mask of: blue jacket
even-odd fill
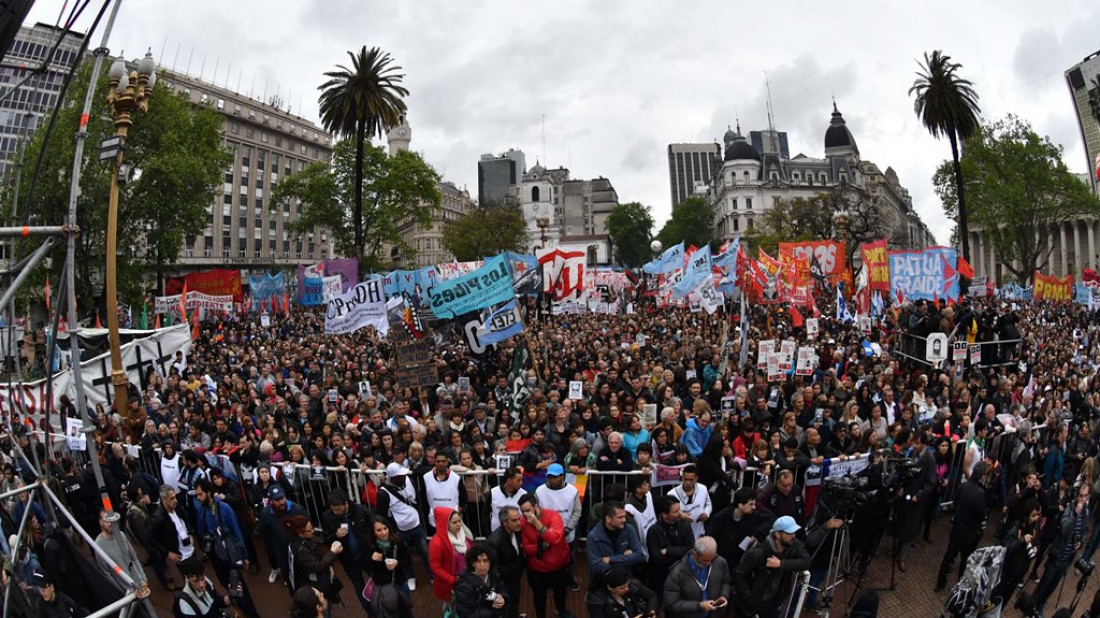
[[[244,542],[244,538],[242,534],[235,515],[231,507],[215,497],[212,506],[200,505],[196,520],[196,528],[199,536],[215,536],[219,526],[223,527],[225,531]]]
[[[587,541],[587,555],[589,566],[589,572],[593,574],[601,574],[613,567],[620,567],[630,569],[646,562],[646,555],[635,526],[629,524],[625,525],[619,534],[614,546],[602,521],[589,530]],[[604,557],[610,557],[610,562],[606,564],[602,561]],[[631,550],[631,554],[625,556],[625,550]]]
[[[1063,448],[1056,445],[1051,446],[1044,462],[1043,471],[1043,484],[1046,489],[1054,485],[1063,477],[1064,463],[1064,455]]]
[[[681,442],[687,449],[693,459],[698,458],[701,454],[704,447],[710,439],[714,431],[714,425],[712,424],[705,429],[699,429],[696,419],[693,418],[688,421],[684,432],[681,437]]]

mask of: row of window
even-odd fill
[[[48,45],[24,40],[16,40],[12,45],[8,52],[9,56],[16,56],[37,61],[41,61],[45,59],[53,44]],[[53,59],[53,63],[65,66],[70,66],[75,61],[76,55],[74,51],[59,48],[55,54]]]

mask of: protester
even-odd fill
[[[710,537],[704,536],[695,540],[691,552],[673,566],[663,586],[663,602],[666,618],[699,618],[710,615],[728,605],[731,600],[731,582],[729,566],[722,557],[718,556],[716,542]]]
[[[508,591],[499,576],[492,559],[493,552],[487,544],[480,542],[472,542],[464,555],[465,568],[454,585],[453,606],[457,618],[498,618],[506,615],[506,606],[509,602]],[[517,599],[512,599],[512,603],[518,603]]]
[[[519,507],[524,518],[521,531],[523,552],[527,558],[528,581],[533,593],[536,618],[546,618],[547,591],[552,592],[557,615],[563,618],[571,618],[572,614],[567,610],[566,591],[568,584],[569,545],[565,538],[564,525],[559,514],[551,509],[542,509],[534,494],[525,494],[519,501]]]
[[[489,535],[488,544],[495,552],[496,566],[501,577],[507,596],[505,612],[509,618],[517,618],[519,614],[519,603],[522,577],[526,568],[526,559],[523,548],[522,531],[524,518],[517,507],[506,506],[501,509],[499,516],[499,527]]]
[[[775,520],[771,532],[763,542],[754,544],[746,553],[733,572],[732,579],[736,598],[735,613],[739,618],[750,618],[755,615],[761,618],[775,618],[779,616],[780,600],[786,592],[785,588],[789,583],[787,576],[791,573],[806,570],[810,567],[810,558],[801,542],[795,535],[801,528],[792,517],[784,516]]]

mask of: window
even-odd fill
[[[223,204],[227,205],[231,205],[233,200],[232,199],[231,189],[229,189],[230,192],[225,193],[223,197]]]
[[[752,202],[752,198],[746,198],[745,201],[746,206],[745,206],[747,210],[752,210],[753,207]]]
[[[224,99],[219,98],[217,101],[216,108],[219,110],[223,110],[225,107],[225,103]]]
[[[780,198],[778,197],[773,197],[773,208],[778,208],[780,205]]]
[[[234,104],[234,115],[240,115],[242,110],[241,105],[239,104]]]
[[[230,125],[230,132],[235,135],[239,134],[240,128],[240,126],[238,122],[231,122]]]
[[[751,229],[750,230],[754,228],[754,222],[752,218],[748,218],[746,221],[747,227],[747,229]]]
[[[540,188],[537,186],[532,187],[531,194],[531,201],[536,202],[540,201]]]
[[[733,220],[733,229],[735,232],[740,231],[740,223],[739,219],[735,218]]]
[[[738,208],[738,199],[736,198],[731,198],[730,201],[730,206],[731,210],[736,211]]]
[[[744,171],[743,174],[743,179],[744,183],[748,184],[750,181],[750,174],[748,171]]]

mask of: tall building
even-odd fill
[[[456,257],[443,246],[443,229],[447,223],[464,217],[469,214],[473,206],[468,191],[457,187],[452,181],[442,181],[436,185],[441,194],[441,207],[432,213],[431,223],[424,228],[415,222],[408,220],[401,222],[398,227],[398,231],[404,241],[414,252],[410,255],[403,255],[399,247],[389,247],[389,257],[394,263],[407,268],[418,268],[453,261]],[[410,147],[412,132],[407,116],[402,116],[399,125],[386,133],[390,157]]]
[[[716,212],[716,237],[730,238],[750,231],[767,211],[795,198],[810,198],[842,187],[872,202],[884,216],[882,234],[895,247],[916,248],[935,243],[934,239],[915,211],[908,191],[901,185],[892,167],[882,173],[874,163],[861,158],[856,140],[834,104],[829,124],[824,135],[824,158],[815,158],[799,154],[790,159],[783,154],[786,147],[785,133],[770,129],[752,132],[758,145],[751,144],[741,133],[740,127],[725,133],[722,166],[710,183],[707,195]]]
[[[333,143],[331,136],[311,122],[274,106],[200,79],[160,68],[158,77],[171,91],[198,106],[206,107],[223,115],[223,133],[226,145],[233,155],[231,166],[225,171],[223,186],[215,202],[208,207],[205,228],[200,235],[186,240],[179,265],[186,271],[231,265],[238,268],[265,269],[334,257],[330,239],[324,230],[316,230],[300,235],[293,234],[288,226],[300,216],[301,202],[289,199],[274,210],[270,208],[271,193],[280,179],[302,170],[313,162],[330,162]]]
[[[1065,75],[1074,106],[1085,149],[1087,161],[1085,169],[1089,171],[1088,179],[1095,192],[1100,196],[1100,180],[1098,180],[1096,171],[1100,166],[1100,51],[1097,51],[1066,71]]]
[[[478,163],[478,203],[483,206],[492,204],[500,205],[516,201],[516,189],[526,171],[525,156],[522,150],[510,149],[500,155],[483,154]]]
[[[705,194],[706,188],[714,175],[720,170],[722,161],[721,145],[714,143],[674,143],[667,147],[672,207],[677,206],[680,202],[701,192]]]
[[[617,193],[609,180],[602,177],[590,180],[573,179],[563,182],[561,190],[561,204],[556,209],[558,215],[560,233],[563,237],[584,236],[599,236],[606,235],[606,221],[618,202]]]
[[[17,161],[20,142],[29,139],[44,118],[57,104],[61,85],[66,74],[71,70],[84,39],[83,35],[38,22],[32,27],[21,27],[5,57],[5,66],[0,69],[0,90],[7,91],[29,75],[45,61],[50,51],[58,41],[58,37],[62,37],[57,50],[44,72],[32,77],[11,96],[0,101],[0,178],[6,177]]]

